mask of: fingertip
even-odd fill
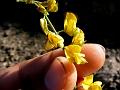
[[[86,44],[83,46],[82,53],[84,53],[88,62],[94,64],[92,63],[97,64],[98,64],[99,67],[102,67],[105,61],[105,49],[102,45],[98,44]]]
[[[105,59],[105,49],[102,45],[96,44],[85,44],[82,49],[82,53],[86,54],[85,55],[85,57],[88,62],[88,63],[81,65],[76,65],[77,70],[78,72],[78,76],[81,77],[89,75],[97,71],[104,65]]]
[[[105,57],[105,49],[102,45],[98,44],[94,44],[88,43],[90,44],[84,44],[82,49],[82,53],[86,53],[84,54],[89,53],[90,54],[92,52],[99,52],[101,56],[102,54],[102,57]]]

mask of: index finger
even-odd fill
[[[86,54],[85,55],[85,59],[86,59],[88,63],[84,64],[76,65],[77,73],[78,73],[78,77],[83,77],[91,74],[99,70],[103,65],[105,61],[105,51],[104,47],[98,44],[85,44],[82,49],[82,53]]]

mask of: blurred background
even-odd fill
[[[96,73],[95,78],[96,80],[100,80],[102,81],[104,85],[103,90],[119,90],[120,88],[120,39],[119,41],[120,36],[119,31],[120,31],[119,27],[120,25],[119,20],[120,22],[120,4],[119,0],[58,0],[59,5],[59,9],[57,13],[50,13],[49,17],[55,27],[58,31],[63,29],[65,13],[69,11],[69,12],[73,12],[77,15],[78,19],[77,26],[81,28],[85,33],[85,38],[88,43],[97,43],[103,45],[106,49],[106,61],[104,67]],[[41,29],[40,25],[39,20],[43,15],[37,11],[36,7],[33,5],[27,5],[24,3],[18,3],[17,4],[15,0],[2,0],[4,1],[0,1],[0,68],[5,68],[22,61],[23,60],[27,60],[38,55],[42,54],[44,50],[43,47],[45,41],[44,38],[45,38],[44,34]],[[67,42],[71,41],[66,38],[66,42]]]

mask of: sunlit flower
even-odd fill
[[[78,28],[77,28],[79,32],[76,33],[72,40],[72,44],[74,44],[82,46],[83,45],[85,41],[84,40],[84,32]]]
[[[84,90],[88,90],[88,89],[93,82],[93,74],[85,77],[84,78],[83,82],[82,80],[82,85],[84,89]]]
[[[102,90],[102,86],[101,88],[102,82],[100,81],[94,81],[96,82],[92,83],[88,89],[89,90]]]
[[[79,52],[81,52],[81,47],[78,45],[69,45],[67,46],[66,46],[64,50],[65,52],[66,57],[70,62],[74,62],[78,64],[84,64],[88,62],[84,59],[85,55]]]
[[[75,15],[73,13],[67,12],[66,15],[64,22],[64,32],[66,32],[69,36],[73,36],[76,30],[76,27],[77,19]]]
[[[40,20],[40,24],[43,31],[46,35],[48,34],[49,30],[48,29],[47,20],[45,18],[41,18]]]
[[[41,18],[40,20],[40,24],[44,32],[47,36],[47,41],[45,45],[45,49],[48,50],[58,48],[58,47],[63,48],[64,46],[64,40],[61,36],[50,31],[49,31],[46,19],[45,18]]]
[[[56,0],[47,0],[48,6],[47,5],[47,10],[50,12],[57,12],[58,10],[58,2],[57,4]]]
[[[61,36],[54,33],[50,31],[49,32],[47,36],[48,36],[47,44],[46,42],[45,47],[46,50],[54,49],[58,47],[63,48],[64,46],[64,40]]]
[[[39,2],[34,4],[37,4],[38,10],[40,12],[44,14],[48,15],[48,13],[44,6]]]
[[[102,82],[101,81],[97,81],[93,82],[93,74],[85,77],[84,78],[84,79],[81,83],[83,88],[85,89],[83,90],[102,90],[102,86],[101,88]]]

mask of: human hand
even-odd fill
[[[2,70],[2,75],[0,72],[0,78],[4,75],[4,78],[1,79],[0,84],[0,90],[17,90],[17,88],[22,88],[26,90],[73,90],[74,86],[75,87],[77,80],[77,78],[80,78],[91,74],[95,72],[100,69],[103,65],[105,60],[105,51],[103,47],[101,45],[97,44],[85,44],[82,49],[82,53],[86,54],[85,55],[85,57],[88,62],[88,63],[82,65],[78,65],[68,62],[68,61],[64,56],[64,52],[62,49],[58,49],[47,53],[40,56],[27,61],[25,61],[21,63],[9,68],[6,70],[7,74],[5,74],[3,73],[6,71]],[[2,84],[2,88],[4,88],[5,89],[1,89],[1,86]],[[3,80],[4,82],[1,84],[1,83]],[[79,90],[81,90],[80,88]]]

